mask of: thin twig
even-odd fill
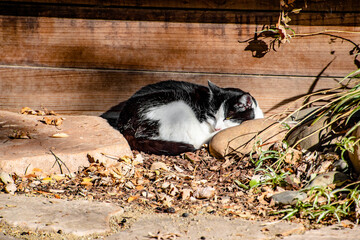
[[[59,157],[54,154],[52,150],[50,150],[51,154],[55,157],[55,161],[52,167],[53,168],[57,162],[57,165],[58,163],[60,169],[60,173],[63,174],[62,166],[63,164],[68,171],[70,175],[70,173],[71,173],[69,169],[66,165]]]

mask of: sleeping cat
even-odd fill
[[[208,81],[208,87],[187,82],[169,80],[149,85],[142,88],[126,101],[120,113],[118,120],[118,128],[127,140],[132,149],[136,149],[148,153],[171,155],[176,155],[183,152],[194,151],[210,140],[212,136],[221,130],[229,127],[238,125],[242,122],[250,119],[263,118],[263,114],[256,101],[250,94],[235,88],[221,88]]]

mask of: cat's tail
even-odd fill
[[[193,145],[180,142],[157,140],[156,140],[137,138],[131,135],[124,135],[130,146],[133,150],[143,151],[143,152],[151,154],[164,155],[178,155],[185,152],[192,152],[196,150],[194,146]]]

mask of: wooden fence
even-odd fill
[[[180,80],[204,84],[209,80],[223,87],[238,87],[254,95],[267,115],[298,107],[301,101],[292,102],[296,97],[321,89],[337,87],[337,81],[360,66],[356,55],[360,41],[360,2],[356,0],[338,1],[328,1],[316,0],[296,3],[304,8],[299,14],[292,14],[289,24],[297,35],[288,42],[272,48],[270,43],[274,38],[254,39],[255,32],[261,30],[263,26],[276,24],[280,14],[278,1],[259,0],[225,1],[216,0],[206,1],[167,1],[65,0],[13,0],[0,3],[0,110],[18,111],[26,106],[36,109],[43,107],[61,113],[99,115],[130,96],[143,85],[169,79]]]

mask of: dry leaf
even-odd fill
[[[285,157],[284,161],[289,164],[295,164],[302,160],[302,152],[298,150],[291,148],[290,148],[286,154]]]
[[[13,134],[9,136],[9,138],[14,139],[31,139],[30,134],[28,132],[21,130],[15,130]]]
[[[52,123],[52,119],[48,118],[49,117],[45,117],[41,120],[39,120],[39,121],[48,125],[51,125]]]
[[[139,198],[139,196],[137,195],[135,196],[130,196],[127,200],[128,204],[129,203]]]
[[[195,153],[191,152],[186,152],[184,155],[185,159],[187,159],[191,161],[192,163],[200,161],[199,155],[198,157]]]
[[[126,177],[132,177],[135,173],[135,167],[130,164],[128,164],[124,162],[120,162],[108,168],[109,171],[111,176],[120,179]]]
[[[163,170],[168,171],[168,168],[166,164],[162,162],[153,162],[150,168],[152,170]]]
[[[43,111],[41,110],[34,110],[28,107],[23,107],[20,112],[21,114],[30,115],[44,116],[45,115],[58,115],[53,111],[48,111],[45,107]]]
[[[169,188],[168,195],[169,193],[169,195],[174,197],[179,191],[174,184],[171,184]]]
[[[303,8],[296,8],[298,9],[293,9],[291,12],[295,14],[299,14],[302,9]]]
[[[60,181],[66,178],[64,177],[66,176],[58,174],[56,175],[52,175],[52,178],[57,181]]]
[[[354,223],[350,222],[352,221],[347,220],[343,220],[342,219],[341,224],[344,228],[350,228],[350,229],[354,228]]]
[[[0,174],[0,178],[3,183],[5,184],[14,183],[13,179],[9,174],[5,172],[1,172]]]
[[[31,115],[36,115],[41,116],[45,115],[45,112],[40,110],[34,110],[28,107],[23,107],[25,108],[22,108],[20,112],[22,113],[20,114]]]
[[[81,184],[81,185],[86,186],[92,186],[93,185],[92,180],[92,178],[83,178]]]
[[[30,174],[25,175],[25,178],[29,178],[27,179],[31,178],[35,178],[38,176],[32,173]]]
[[[174,168],[176,171],[181,173],[185,171],[184,170],[178,166],[174,164]]]
[[[87,154],[87,157],[90,164],[97,162],[96,161],[94,157],[89,154]]]
[[[44,183],[49,183],[53,181],[53,179],[51,177],[48,177],[41,179],[41,182]]]
[[[143,164],[143,160],[144,160],[143,156],[141,154],[137,154],[133,160],[133,165],[142,164]]]
[[[51,136],[53,138],[65,138],[69,137],[69,135],[65,133],[57,133]]]
[[[154,234],[150,232],[149,231],[148,236],[149,238],[162,239],[177,239],[177,237],[181,237],[181,235],[176,233],[161,233],[160,231],[156,234]]]
[[[62,123],[64,119],[65,118],[55,118],[43,117],[43,119],[42,120],[38,120],[41,122],[47,125],[49,125],[60,126]]]
[[[13,193],[14,195],[17,189],[17,186],[13,183],[10,183],[6,185],[5,188],[5,192],[13,195]]]
[[[203,188],[202,187],[198,188],[194,193],[193,196],[198,199],[208,199],[212,198],[215,194],[215,188],[209,187],[207,187]]]

